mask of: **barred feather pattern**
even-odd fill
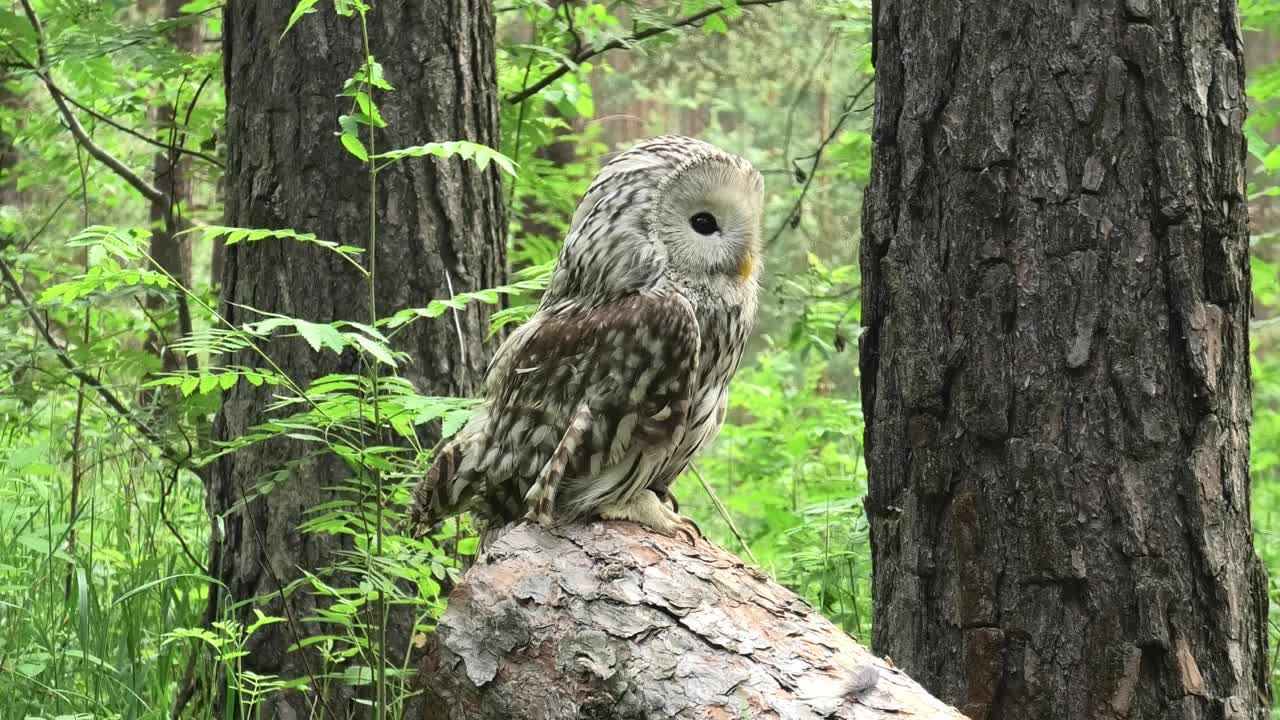
[[[637,146],[605,166],[580,203],[548,290],[536,315],[503,342],[490,364],[483,401],[463,429],[437,452],[433,467],[415,489],[411,517],[420,533],[449,515],[468,510],[490,526],[517,520],[529,512],[565,523],[629,499],[647,488],[662,495],[698,452],[715,437],[724,421],[728,388],[754,323],[759,263],[750,261],[758,246],[760,176],[745,162],[697,140],[664,136]],[[726,227],[715,238],[683,237],[692,207],[716,209]],[[737,202],[745,203],[741,220],[735,212]]]

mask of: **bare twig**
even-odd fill
[[[86,113],[105,124],[148,144],[157,147],[167,149],[169,146],[115,120],[109,116],[80,102],[66,92],[49,77],[41,77],[42,82],[62,96],[69,104]],[[198,151],[183,148],[179,154],[192,156],[200,159],[221,169],[225,169],[225,164],[214,156]],[[39,69],[24,60],[10,65],[16,67],[35,72],[39,75]],[[187,122],[189,122],[191,112],[189,107],[187,114]],[[206,76],[206,83],[210,76]]]
[[[739,531],[727,508],[719,498],[712,487],[703,477],[696,467],[690,463],[689,468],[698,480],[716,508],[743,549],[753,564],[759,564],[752,551]]]
[[[171,472],[171,479],[167,486],[161,481],[161,493],[159,497],[159,507],[161,520],[179,544],[182,551],[190,563],[204,575],[208,576],[209,570],[196,557],[169,516],[167,508],[167,500],[177,485],[181,468],[177,465],[173,465]]]
[[[826,147],[832,142],[842,129],[849,117],[858,112],[863,111],[867,108],[857,108],[856,104],[872,85],[874,78],[869,78],[857,92],[845,100],[841,116],[835,126],[814,152],[809,155],[797,158],[796,162],[812,158],[813,161],[806,175],[804,184],[799,195],[781,224],[767,242],[766,247],[772,247],[787,228],[798,223],[803,203],[814,178]]]
[[[505,99],[510,104],[520,103],[539,92],[583,62],[611,50],[627,47],[635,43],[677,28],[688,26],[730,9],[729,6],[722,5],[713,7],[674,21],[670,24],[652,27],[634,33],[626,38],[618,38],[598,47],[588,47],[575,52],[572,57],[540,80]],[[763,6],[773,5],[788,0],[739,0],[734,7]]]
[[[574,55],[580,55],[583,49],[582,39],[575,26],[574,17],[572,7],[572,0],[565,0],[560,6],[563,11],[568,30],[574,42]]]
[[[83,472],[81,453],[83,434],[83,422],[86,387],[82,384],[78,384],[76,390],[76,406],[73,429],[71,452],[71,486],[69,495],[70,507],[68,515],[67,548],[74,548],[76,541],[76,530],[75,521],[80,512],[80,495],[82,486]],[[82,223],[87,227],[89,218],[86,169],[81,150],[77,145],[76,154],[82,209]],[[90,337],[91,315],[91,307],[86,304],[82,322],[81,342],[87,346]],[[68,567],[65,586],[65,596],[70,597],[72,577],[72,568]],[[84,257],[84,270],[88,272],[89,261],[87,252]]]
[[[114,120],[109,116],[79,102],[61,90],[61,88],[55,85],[59,93],[71,104],[102,122],[114,128],[146,143],[161,148],[168,148],[168,145],[147,136]],[[200,159],[221,169],[225,169],[224,163],[212,156],[202,152],[183,148],[179,152],[183,155],[189,155]],[[188,111],[188,122],[190,114]]]
[[[812,64],[798,82],[798,86],[787,112],[783,134],[783,164],[790,165],[790,150],[795,113],[801,101],[808,93],[810,87],[817,76],[819,67],[834,48],[837,33],[831,32],[827,37]],[[789,170],[782,171],[791,174]]]
[[[161,449],[162,454],[174,461],[180,460],[162,440],[160,436],[139,418],[107,388],[91,375],[80,368],[55,339],[34,305],[29,299],[7,262],[0,258],[0,274],[25,310],[37,331],[54,352],[60,363],[84,384],[94,390],[110,408],[124,418],[142,435]]]
[[[67,102],[52,80],[45,35],[41,23],[29,0],[21,0],[21,4],[36,36],[38,59],[38,66],[34,71],[45,86],[72,134],[80,145],[93,157],[104,164],[146,198],[154,202],[163,202],[164,193],[139,176],[123,163],[99,146],[89,137],[84,128],[69,107]]]
[[[67,193],[63,198],[44,219],[34,233],[27,237],[21,249],[22,252],[27,252],[30,248],[49,226],[54,219],[58,217],[66,204],[76,197],[78,190],[74,190]]]

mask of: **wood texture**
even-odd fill
[[[1131,0],[938,3],[921,0],[879,0],[876,13],[877,93],[872,177],[864,212],[862,370],[870,492],[867,502],[874,556],[874,647],[972,718],[1267,718],[1266,579],[1252,548],[1249,512],[1249,257],[1242,128],[1246,100],[1237,3],[1226,0]]]
[[[547,530],[526,522],[509,529],[460,581],[432,640],[438,645],[419,680],[427,696],[426,720],[520,720],[742,718],[788,720],[963,717],[924,692],[916,683],[870,654],[801,599],[721,549],[702,540],[695,545],[651,533],[630,522],[606,521]]]
[[[367,247],[369,235],[368,179],[363,165],[344,150],[335,136],[338,115],[351,112],[351,100],[337,96],[364,57],[358,18],[340,18],[327,5],[304,17],[281,39],[294,3],[260,0],[228,3],[224,12],[223,38],[227,103],[226,224],[252,228],[291,228],[344,244]],[[325,624],[303,622],[318,602],[308,592],[296,591],[283,602],[281,588],[308,570],[334,565],[350,541],[297,530],[308,508],[351,496],[331,490],[351,474],[345,463],[310,444],[274,440],[222,457],[212,468],[207,500],[216,528],[210,570],[228,588],[223,607],[255,597],[266,599],[255,608],[288,621],[264,627],[250,639],[244,670],[307,680],[310,692],[270,695],[261,711],[262,717],[362,716],[373,711],[353,702],[354,689],[318,676],[322,669],[317,651],[289,652],[288,647],[310,634],[332,631]],[[500,285],[505,264],[505,220],[497,168],[481,171],[457,158],[408,160],[380,173],[378,186],[377,305],[381,316],[440,297]],[[489,3],[478,0],[436,0],[425,2],[375,4],[369,19],[370,45],[394,91],[375,94],[388,127],[376,137],[379,151],[437,141],[465,139],[496,147],[498,128],[493,14]],[[259,319],[255,309],[321,322],[369,319],[368,292],[361,276],[334,253],[296,242],[268,240],[228,247],[222,286],[222,312],[234,325]],[[427,395],[470,395],[481,379],[487,360],[488,309],[477,302],[459,316],[460,333],[452,316],[413,325],[396,335],[394,346],[414,358],[402,373]],[[303,340],[278,338],[264,348],[285,371],[302,384],[323,374],[361,372],[356,354],[316,353]],[[235,439],[263,420],[274,389],[241,383],[225,394],[215,425],[218,440]],[[387,652],[403,658],[413,619],[404,610],[394,610]],[[260,365],[257,356],[243,351],[226,364]],[[249,604],[235,610],[241,620],[252,620]],[[272,482],[269,493],[259,500],[257,490],[264,481]]]

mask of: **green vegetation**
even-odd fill
[[[290,682],[235,671],[255,629],[288,620],[265,611],[247,628],[207,613],[209,519],[201,469],[216,457],[284,434],[346,459],[350,502],[313,508],[303,532],[352,535],[356,550],[287,590],[317,594],[317,616],[344,630],[315,640],[326,648],[326,678],[371,687],[393,716],[408,694],[406,658],[379,657],[379,599],[413,606],[424,635],[444,608],[440,585],[460,570],[456,556],[474,553],[474,538],[442,537],[419,543],[397,533],[408,488],[431,462],[416,433],[435,422],[451,433],[467,415],[466,401],[423,396],[397,375],[409,359],[396,350],[396,330],[411,322],[447,322],[449,312],[467,302],[504,303],[493,330],[521,321],[535,304],[574,206],[605,154],[641,137],[668,132],[696,135],[748,157],[767,174],[768,274],[760,330],[733,390],[729,425],[697,469],[736,522],[736,536],[692,473],[676,487],[682,506],[714,541],[738,553],[743,540],[758,564],[863,641],[870,642],[870,556],[861,500],[866,488],[857,370],[859,213],[869,169],[872,92],[867,0],[829,0],[734,8],[633,43],[629,38],[719,6],[712,2],[554,4],[533,0],[500,3],[499,96],[511,99],[588,49],[622,39],[631,47],[577,61],[528,101],[501,103],[501,148],[452,143],[389,150],[368,143],[383,93],[411,92],[370,46],[364,68],[333,94],[350,97],[351,113],[333,118],[334,136],[371,178],[390,162],[493,162],[508,175],[512,275],[509,286],[446,298],[368,322],[320,324],[278,316],[235,328],[219,322],[213,244],[275,240],[320,244],[370,276],[363,240],[324,237],[320,229],[236,229],[222,223],[223,66],[216,41],[193,53],[173,46],[173,33],[197,25],[209,39],[221,34],[220,2],[192,0],[171,18],[144,2],[33,2],[43,26],[36,30],[21,6],[0,8],[0,337],[0,707],[0,718],[161,718],[180,706],[188,716],[208,717],[211,677],[235,684],[248,706]],[[1272,573],[1272,646],[1280,646],[1280,228],[1275,200],[1280,191],[1280,55],[1251,69],[1250,186],[1254,207],[1254,418],[1252,462],[1256,547]],[[95,145],[147,178],[156,153],[185,147],[192,189],[176,213],[194,243],[184,278],[155,262],[148,243],[164,227],[152,223],[147,200],[73,138],[37,69],[44,67]],[[219,365],[219,354],[276,334],[299,335],[318,352],[358,352],[363,373],[323,378],[302,388],[283,373]],[[281,417],[222,447],[212,441],[211,426],[221,392],[239,382],[277,387]],[[341,12],[359,35],[365,8],[358,2],[303,1],[288,32],[298,32],[312,12]],[[1244,2],[1246,27],[1263,39],[1280,29],[1280,1]],[[556,161],[548,149],[556,142],[572,143],[574,156]],[[176,108],[177,122],[164,122],[161,106]],[[179,339],[183,312],[191,331]],[[270,477],[252,489],[270,493]]]

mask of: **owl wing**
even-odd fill
[[[562,515],[575,516],[643,490],[660,465],[651,459],[678,446],[686,428],[700,349],[698,325],[689,301],[676,293],[628,295],[614,302],[586,307],[566,302],[542,310],[500,347],[489,367],[485,401],[457,438],[441,450],[431,470],[415,490],[415,518],[420,526],[470,506],[492,520],[511,521],[525,515],[527,495],[549,516],[552,506],[563,509]]]

